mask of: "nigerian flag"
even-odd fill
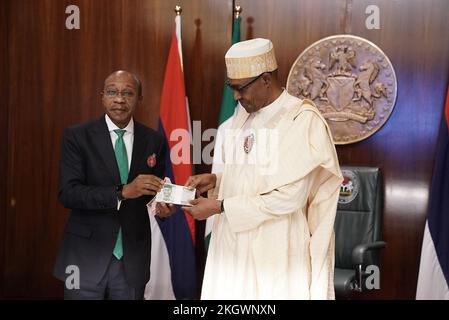
[[[214,149],[214,156],[212,168],[212,173],[222,172],[223,168],[222,153],[222,148],[224,133],[225,129],[230,127],[232,122],[233,116],[235,112],[237,101],[233,97],[233,91],[225,84],[224,86],[220,112],[218,125],[218,129],[216,141]],[[241,18],[238,14],[234,20],[233,24],[232,41],[232,45],[240,41],[240,26]],[[211,235],[212,228],[214,220],[214,216],[210,216],[206,221],[205,238],[205,247],[207,252]]]

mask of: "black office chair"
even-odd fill
[[[381,238],[383,195],[381,174],[379,168],[359,167],[341,167],[344,179],[341,186],[340,195],[334,228],[336,237],[335,246],[335,264],[334,283],[336,298],[349,298],[354,291],[360,292],[366,289],[365,282],[370,273],[366,273],[366,267],[372,265],[379,267],[379,250],[387,245]]]

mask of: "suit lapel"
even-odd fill
[[[94,137],[93,141],[97,148],[99,152],[102,159],[108,168],[110,172],[117,184],[119,184],[120,180],[119,172],[117,164],[113,147],[111,142],[111,138],[108,129],[104,116],[98,121],[98,125],[93,128]]]
[[[142,157],[144,157],[147,144],[147,142],[144,138],[144,134],[139,124],[134,120],[134,137],[132,155],[131,164],[130,168],[128,181],[132,181],[136,177],[139,167],[139,161],[142,161]]]

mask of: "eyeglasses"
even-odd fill
[[[238,92],[241,93],[251,85],[257,81],[261,76],[265,74],[266,73],[263,73],[259,75],[245,84],[243,85],[238,86],[232,85],[229,82],[229,78],[226,82],[226,84],[230,89]]]
[[[125,99],[130,99],[134,97],[135,95],[134,91],[126,90],[119,92],[118,90],[112,89],[107,89],[104,93],[107,98],[115,98],[119,96],[120,95]]]

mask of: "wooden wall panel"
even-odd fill
[[[449,43],[448,22],[449,2],[444,0],[419,1],[415,0],[386,1],[359,0],[353,2],[352,13],[351,32],[355,35],[363,37],[377,44],[389,57],[395,69],[398,85],[398,94],[395,108],[388,122],[374,135],[362,142],[338,148],[340,162],[347,164],[380,166],[384,176],[385,193],[383,230],[388,246],[383,252],[381,285],[382,291],[371,293],[366,297],[406,299],[414,299],[416,288],[422,240],[439,125],[443,109],[449,73]],[[368,30],[365,26],[365,10],[368,5],[376,5],[380,10],[380,30]]]
[[[154,128],[157,124],[160,96],[171,34],[174,24],[174,4],[183,5],[182,26],[185,79],[192,120],[201,120],[202,131],[216,127],[225,73],[223,57],[230,43],[233,0],[150,0],[5,0],[0,9],[0,88],[7,93],[0,105],[0,134],[8,137],[8,144],[0,144],[0,175],[8,177],[0,185],[0,291],[6,298],[21,297],[39,298],[62,297],[62,285],[51,274],[67,213],[57,201],[58,169],[62,132],[65,127],[101,115],[103,111],[99,95],[106,75],[115,69],[126,69],[137,74],[143,82],[144,101],[136,114],[136,119]],[[414,297],[422,234],[428,198],[428,189],[432,172],[436,138],[449,72],[449,38],[447,16],[449,3],[444,0],[281,0],[236,0],[242,7],[242,39],[265,37],[272,39],[276,50],[281,81],[285,83],[292,63],[307,46],[326,36],[347,32],[367,38],[377,44],[389,57],[395,68],[398,79],[398,97],[396,107],[387,124],[366,141],[337,148],[341,164],[380,166],[385,176],[384,236],[389,245],[383,255],[381,290],[360,298],[408,299]],[[65,29],[65,7],[71,4],[78,5],[81,11],[81,30]],[[380,8],[381,30],[367,30],[365,26],[367,5],[376,5]],[[202,240],[204,223],[197,223],[199,285],[205,261]],[[207,172],[211,167],[203,163],[196,166],[197,172]]]
[[[9,80],[8,73],[8,20],[9,4],[5,3],[0,8],[0,91],[2,94],[2,100],[0,104],[0,134],[4,142],[8,140],[8,88],[9,90],[8,81]],[[3,177],[0,182],[0,235],[4,235],[6,231],[5,227],[6,223],[6,186],[8,151],[8,143],[0,143],[0,177]],[[5,245],[4,241],[1,241],[0,246],[0,283],[3,281],[5,254]],[[0,284],[0,300],[4,295],[3,288]],[[2,236],[0,236],[0,240],[4,240]]]
[[[6,257],[3,284],[7,297],[42,297],[56,295],[57,283],[51,276],[52,266],[66,216],[56,200],[57,190],[58,163],[62,126],[69,116],[79,117],[83,108],[70,109],[70,105],[79,105],[73,98],[76,88],[74,75],[76,68],[71,62],[71,57],[77,53],[72,39],[64,40],[64,17],[65,7],[63,2],[52,3],[48,1],[10,1],[10,33],[9,60],[11,79],[9,107],[9,125],[10,139],[8,169],[8,199],[14,199],[15,204],[8,207],[5,239]],[[60,58],[66,44],[68,47]]]
[[[199,1],[97,0],[62,1],[58,0],[18,0],[9,2],[8,20],[10,43],[7,63],[10,67],[9,106],[9,118],[1,118],[1,130],[8,128],[4,122],[9,121],[8,172],[6,198],[1,198],[1,206],[5,205],[5,199],[15,199],[15,205],[9,207],[0,217],[7,232],[3,235],[7,258],[2,265],[2,287],[7,298],[22,297],[34,297],[45,298],[62,296],[62,284],[52,277],[52,270],[68,211],[57,202],[58,176],[58,166],[63,128],[99,116],[103,113],[99,94],[105,77],[114,70],[125,69],[136,73],[142,80],[144,96],[143,105],[137,110],[136,119],[154,128],[157,124],[160,96],[171,35],[174,27],[174,5],[179,4],[183,6],[183,32],[187,91],[197,90],[197,95],[191,98],[192,119],[203,120],[210,126],[216,123],[221,95],[221,86],[212,86],[205,83],[211,79],[221,84],[225,68],[215,68],[222,60],[215,52],[224,52],[227,45],[225,39],[230,39],[231,1]],[[72,4],[79,6],[81,17],[81,30],[67,30],[65,26],[65,7]],[[195,42],[198,33],[196,20],[201,20],[201,38]],[[202,46],[202,56],[197,56],[195,44]],[[1,145],[1,154],[6,156],[6,145]],[[192,74],[192,65],[196,65],[198,72]],[[8,74],[2,73],[2,86]],[[1,171],[6,162],[2,156]],[[2,36],[6,33],[6,28],[1,28]],[[207,95],[202,90],[207,84]],[[2,37],[2,47],[6,38]]]
[[[277,59],[279,70],[279,76],[281,83],[285,84],[290,70],[291,66],[301,52],[314,42],[322,38],[338,33],[343,32],[341,25],[341,18],[345,11],[345,0],[304,0],[300,1],[292,0],[275,1],[267,0],[241,0],[236,2],[243,7],[242,20],[242,38],[243,40],[261,37],[270,39],[273,43]]]
[[[379,166],[384,174],[385,200],[383,232],[389,248],[384,249],[380,291],[374,291],[357,298],[413,299],[415,295],[422,237],[427,207],[429,187],[432,171],[436,139],[446,91],[449,71],[449,39],[447,15],[449,11],[449,2],[442,0],[423,1],[419,0],[400,0],[394,1],[382,0],[304,1],[286,0],[279,2],[252,0],[240,0],[243,10],[243,28],[247,38],[266,37],[273,40],[279,65],[280,77],[284,84],[291,66],[299,54],[315,41],[327,36],[342,33],[351,33],[365,38],[375,43],[388,55],[394,66],[398,80],[398,96],[395,109],[389,120],[377,133],[366,140],[352,145],[337,147],[341,165]],[[368,16],[365,12],[368,5],[376,5],[380,10],[380,30],[368,30],[364,23]]]

